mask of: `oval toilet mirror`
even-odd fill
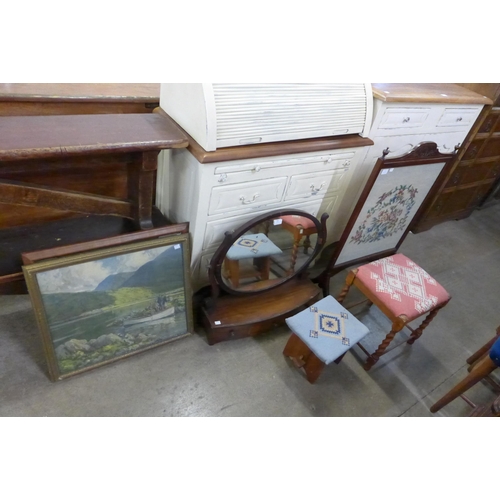
[[[225,239],[213,257],[210,266],[210,278],[213,285],[213,280],[221,288],[231,294],[245,294],[258,292],[279,286],[301,273],[306,269],[322,248],[325,238],[324,224],[308,213],[296,210],[284,210],[266,214],[250,221],[234,231],[226,233]]]

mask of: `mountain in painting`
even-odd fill
[[[183,285],[183,262],[181,249],[176,249],[171,247],[151,261],[142,266],[121,285],[124,287],[150,287],[167,283],[171,286],[179,287]]]
[[[122,288],[153,287],[167,283],[173,287],[179,287],[183,286],[183,259],[181,250],[170,247],[153,260],[145,264],[134,272],[123,272],[110,275],[100,282],[94,291],[113,291]]]
[[[119,273],[106,277],[95,289],[95,291],[105,291],[116,290],[123,286],[123,283],[129,279],[134,273],[132,272],[123,272]]]

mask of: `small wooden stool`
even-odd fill
[[[395,255],[369,263],[349,272],[346,280],[346,284],[337,300],[342,304],[352,284],[356,286],[370,302],[376,305],[392,322],[392,328],[378,348],[374,353],[370,354],[361,346],[368,357],[364,367],[367,371],[387,352],[387,348],[394,338],[396,334],[406,326],[412,333],[407,343],[411,345],[422,335],[423,331],[433,319],[441,308],[445,306],[451,298],[444,288],[424,270],[408,258],[402,254]],[[425,314],[429,314],[416,330],[411,328],[407,324]]]
[[[291,233],[294,241],[292,252],[291,263],[288,274],[293,274],[294,271],[298,253],[298,248],[301,240],[305,237],[304,244],[304,254],[308,254],[308,249],[311,247],[310,236],[317,233],[317,227],[311,219],[297,215],[290,215],[281,217],[283,228]]]
[[[224,262],[226,272],[226,276],[231,282],[234,288],[240,287],[240,261],[246,259],[253,259],[254,268],[259,280],[268,280],[270,269],[270,255],[282,254],[282,250],[278,247],[263,233],[245,235],[239,238],[231,247],[227,253]]]
[[[368,328],[358,320],[332,297],[327,296],[307,309],[285,320],[287,324],[293,333],[284,349],[283,354],[291,359],[297,368],[304,368],[307,380],[311,383],[315,382],[325,366],[333,362],[339,363],[344,355],[352,346],[360,341],[369,332]]]

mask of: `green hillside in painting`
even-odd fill
[[[153,298],[154,294],[182,288],[184,284],[184,279],[182,257],[182,252],[171,247],[154,259],[140,267],[137,271],[116,273],[108,276],[96,287],[94,291],[86,292],[43,294],[43,300],[49,323],[57,323],[71,320],[99,310],[125,307],[129,304],[134,304]]]

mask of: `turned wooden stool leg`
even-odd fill
[[[451,402],[488,375],[498,367],[489,356],[487,356],[475,365],[474,369],[459,383],[429,409],[433,413],[438,411]]]
[[[290,268],[288,272],[289,275],[293,274],[295,269],[295,265],[297,260],[298,253],[298,249],[301,238],[301,235],[299,229],[295,228],[294,237],[294,241],[292,251]]]
[[[368,358],[364,365],[364,369],[368,371],[378,362],[380,358],[385,352],[397,333],[402,330],[407,322],[407,318],[404,316],[399,316],[393,323],[392,329],[379,346],[377,350],[372,354]]]
[[[421,323],[419,327],[413,331],[408,341],[407,340],[407,344],[412,345],[422,334],[425,329],[431,322],[435,317],[439,311],[439,310],[447,304],[443,304],[443,305],[439,307],[432,310],[422,323]]]
[[[308,253],[309,248],[311,248],[310,236],[308,235],[307,234],[303,244],[304,248],[304,254],[307,255]]]
[[[338,303],[342,304],[352,285],[356,277],[357,269],[349,271],[348,275],[346,279],[346,282],[340,294],[337,298]]]

